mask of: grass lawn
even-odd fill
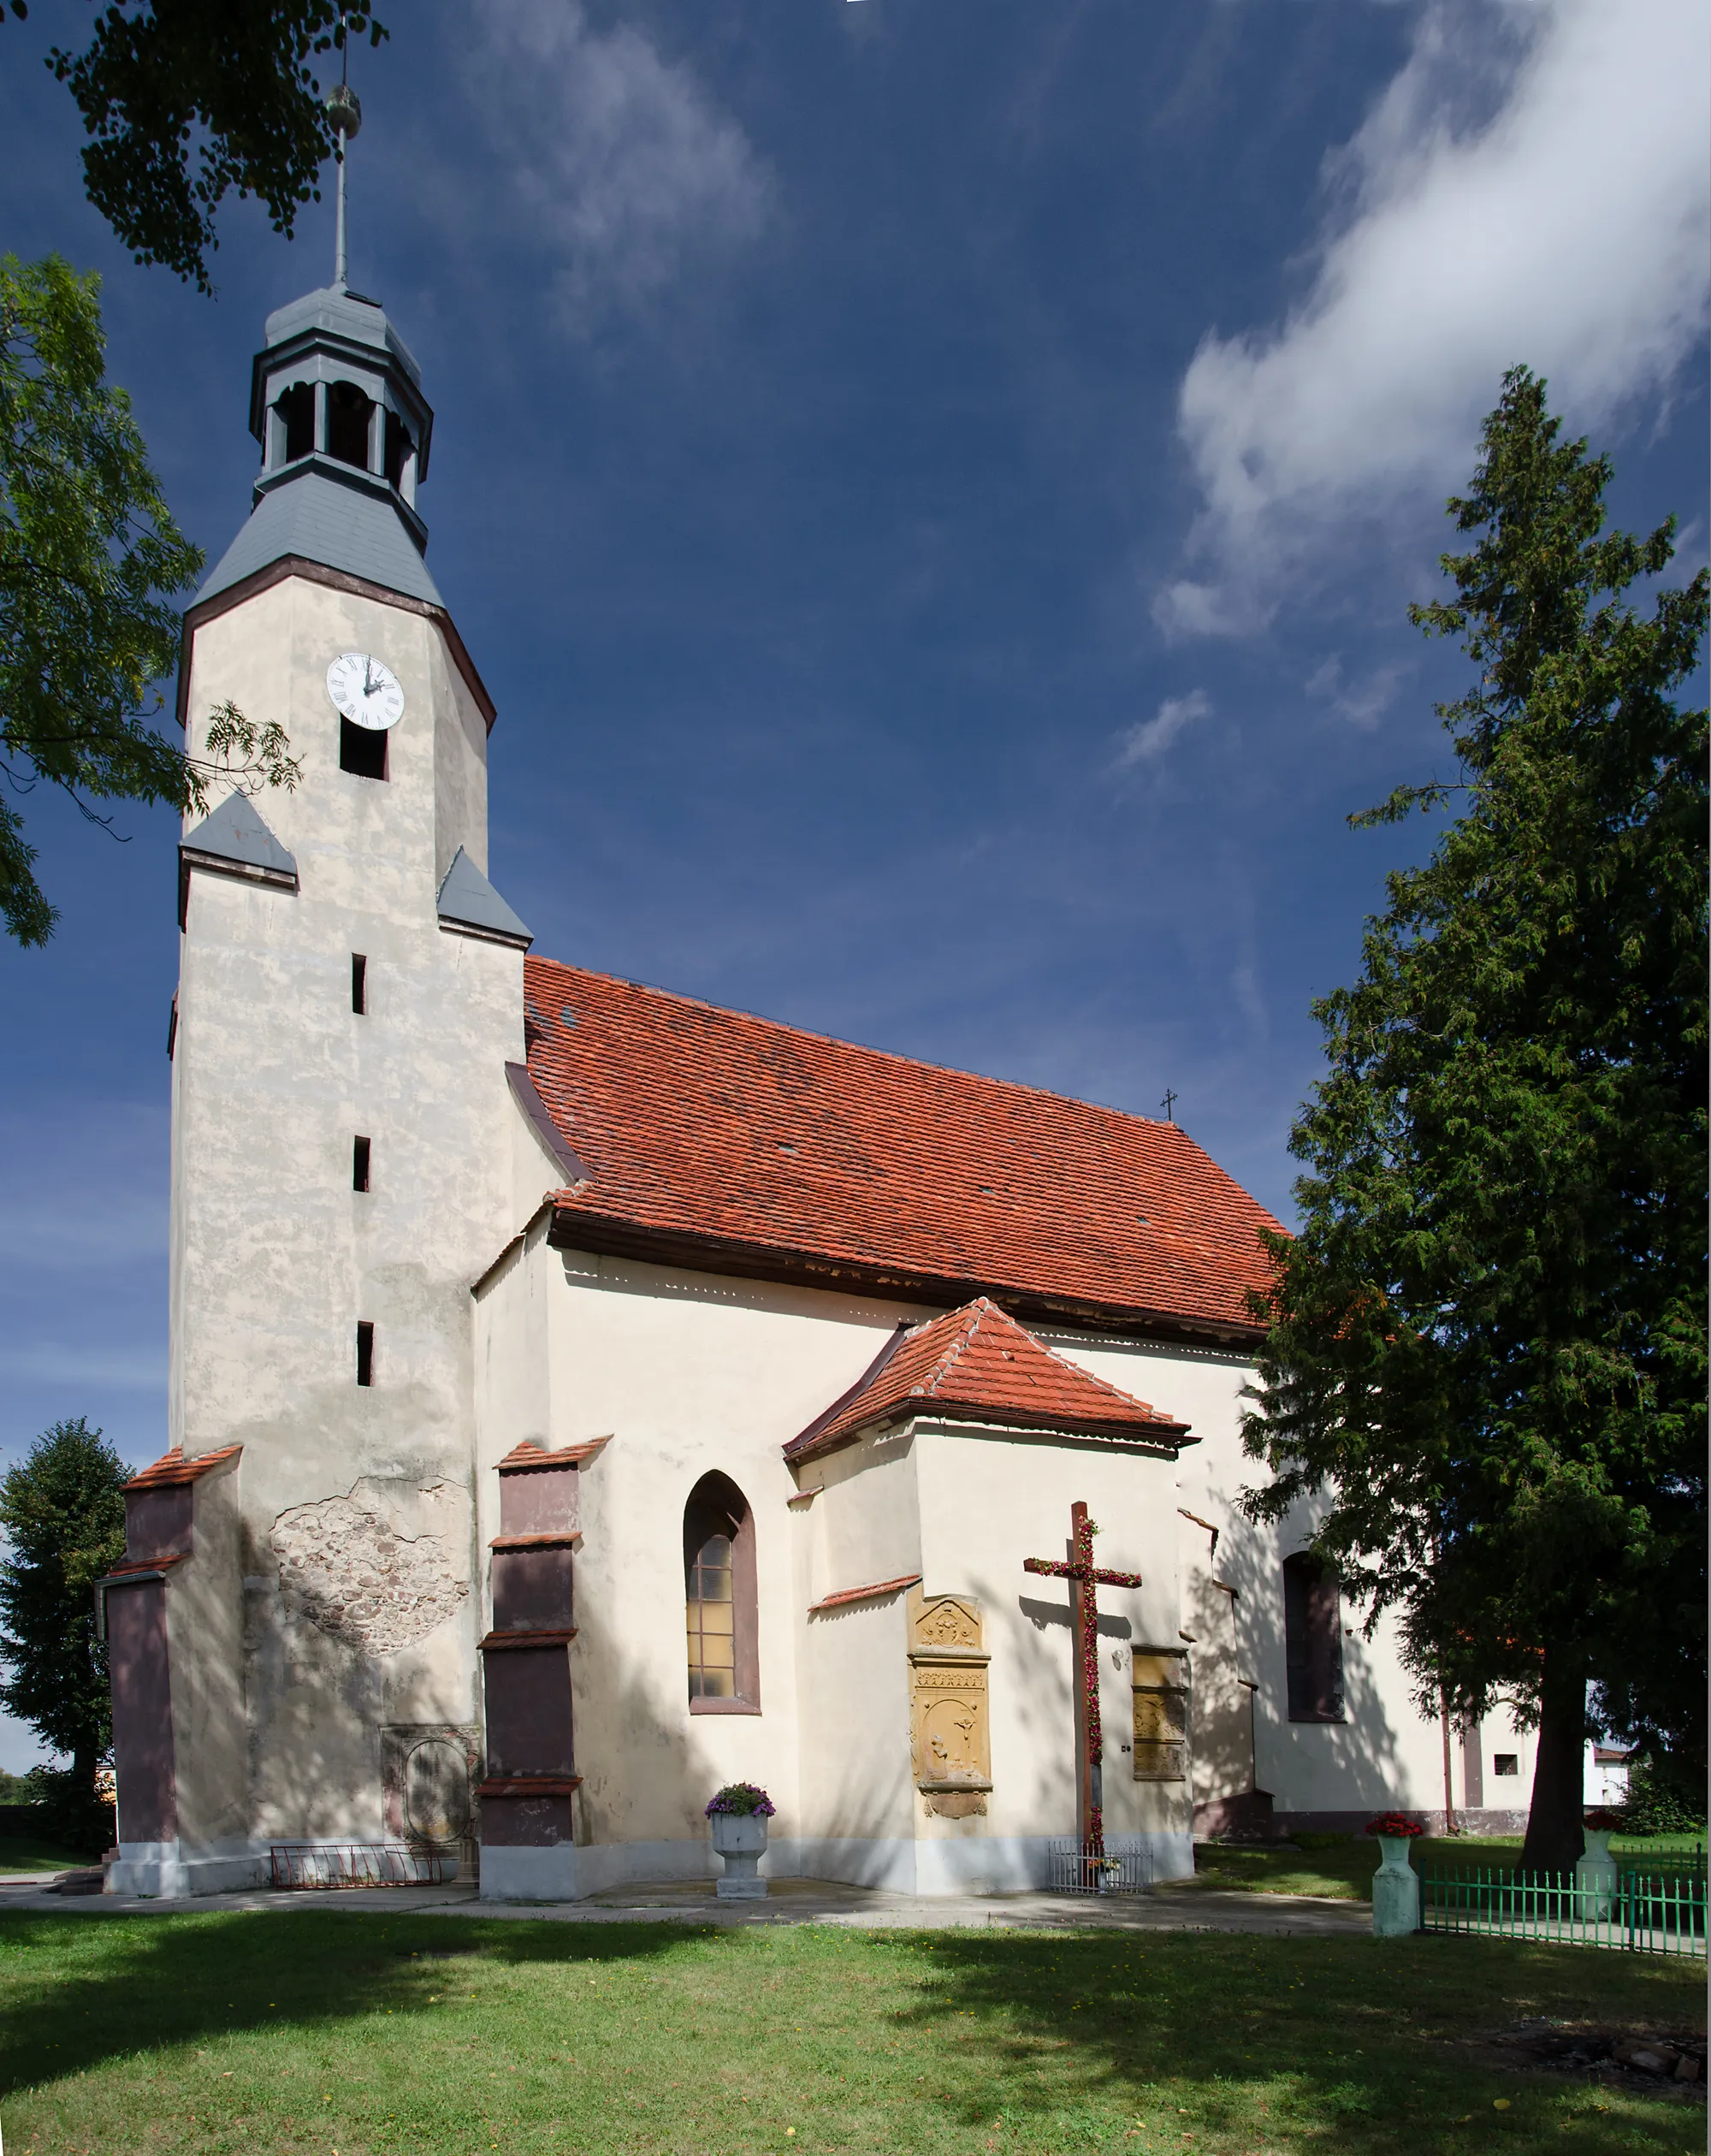
[[[1342,1837],[1308,1835],[1300,1851],[1198,1844],[1195,1851],[1195,1886],[1363,1900],[1371,1898],[1371,1881],[1380,1856],[1376,1840],[1361,1835]],[[1513,1869],[1523,1846],[1519,1836],[1499,1839],[1460,1836],[1451,1838],[1422,1837],[1412,1845],[1411,1861],[1418,1870],[1430,1864],[1458,1869]],[[1618,1855],[1704,1849],[1703,1837],[1679,1836],[1647,1839],[1616,1838],[1613,1846]],[[1193,1891],[1186,1883],[1178,1892]]]
[[[32,1836],[20,1837],[0,1837],[0,1876],[20,1872],[57,1871],[86,1867],[92,1860]]]
[[[1531,2015],[1678,2029],[1702,2027],[1702,1965],[1473,1939],[1276,1939],[1195,1934],[881,1933],[822,1927],[745,1930],[462,1919],[314,1910],[275,1914],[0,1916],[0,2121],[9,2153],[269,2151],[286,2156],[753,2156],[782,2151],[951,2156],[1099,2151],[1388,2156],[1390,2152],[1501,2150],[1507,2156],[1700,2151],[1703,2107],[1678,2096],[1603,2088],[1541,2071],[1506,2071],[1467,2038]]]

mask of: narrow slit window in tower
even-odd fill
[[[370,1139],[364,1135],[356,1135],[353,1141],[353,1190],[365,1194],[370,1190]]]
[[[359,1321],[357,1326],[357,1383],[363,1388],[371,1387],[373,1383],[374,1347],[375,1327],[371,1321]]]
[[[352,953],[352,1010],[357,1015],[366,1015],[366,956]]]

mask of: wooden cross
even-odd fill
[[[1096,1584],[1133,1588],[1143,1584],[1140,1574],[1098,1567],[1093,1565],[1092,1537],[1097,1531],[1085,1502],[1075,1502],[1072,1505],[1069,1561],[1025,1559],[1024,1570],[1069,1580],[1077,1673],[1075,1689],[1075,1739],[1078,1756],[1078,1827],[1083,1859],[1103,1858],[1102,1730],[1099,1703]]]

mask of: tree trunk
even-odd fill
[[[1586,1732],[1585,1703],[1588,1659],[1584,1649],[1566,1644],[1548,1644],[1545,1652],[1535,1773],[1530,1815],[1519,1867],[1522,1875],[1554,1875],[1570,1871],[1584,1851],[1584,1751]]]

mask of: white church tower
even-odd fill
[[[302,773],[295,791],[231,795],[184,833],[180,870],[181,974],[173,1019],[169,1447],[133,1501],[127,1560],[106,1588],[121,1790],[117,1891],[201,1892],[256,1879],[271,1842],[394,1836],[462,1790],[480,1754],[471,1284],[510,1232],[512,1107],[505,1066],[523,1057],[524,927],[487,882],[487,743],[494,709],[429,571],[417,490],[427,477],[434,422],[415,361],[383,310],[337,282],[274,313],[254,368],[249,420],[263,451],[252,513],[188,613],[179,713],[194,748],[221,705],[284,726]]]

